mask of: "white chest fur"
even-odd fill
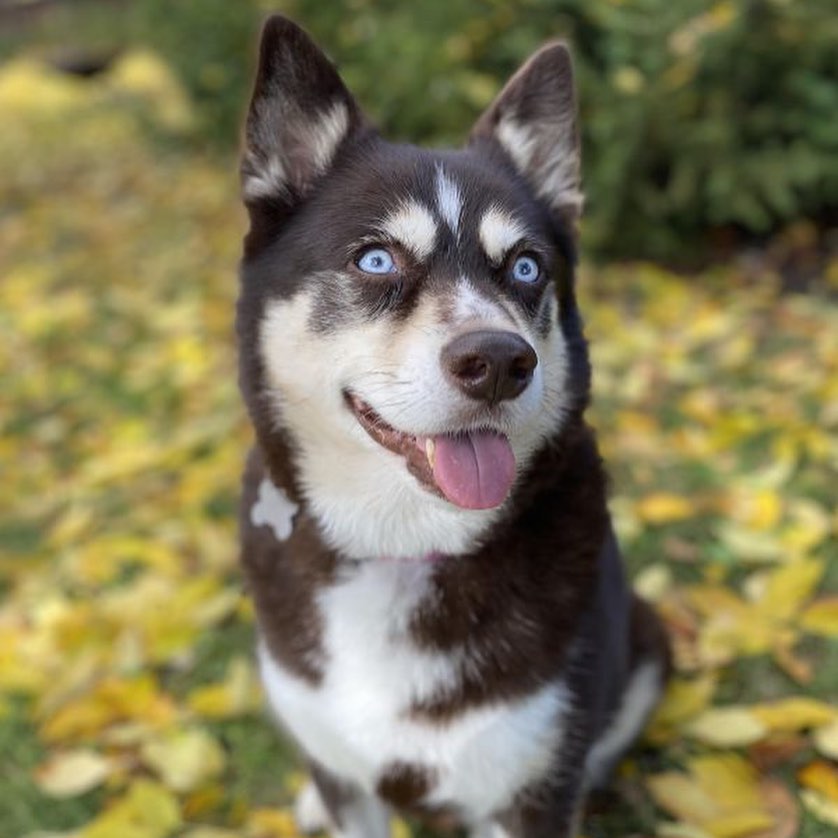
[[[259,650],[262,675],[272,709],[307,753],[328,769],[371,792],[389,763],[402,762],[432,770],[437,781],[424,803],[454,805],[475,822],[508,805],[518,790],[547,769],[563,736],[562,719],[570,703],[569,692],[561,682],[547,686],[523,699],[487,705],[467,711],[442,725],[414,719],[407,712],[412,702],[456,686],[463,656],[431,654],[416,647],[406,630],[414,608],[427,594],[433,563],[420,561],[383,561],[366,563],[351,571],[351,576],[324,591],[318,597],[324,625],[325,666],[323,680],[316,688],[296,677],[272,659],[264,645]]]

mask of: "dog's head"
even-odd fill
[[[475,125],[465,150],[432,151],[386,142],[370,125],[329,61],[297,25],[275,16],[265,26],[255,89],[247,118],[242,173],[243,192],[252,225],[245,241],[239,319],[243,390],[268,461],[287,457],[295,485],[333,546],[356,557],[467,551],[512,502],[508,500],[540,449],[561,434],[565,422],[585,409],[589,369],[573,292],[575,223],[581,207],[576,110],[569,53],[561,43],[546,45],[521,68]]]

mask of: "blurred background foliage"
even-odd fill
[[[284,0],[146,0],[55,4],[59,10],[6,34],[0,48],[7,53],[29,38],[50,54],[106,57],[131,45],[153,46],[175,68],[198,108],[192,139],[223,151],[235,146],[253,67],[254,45],[261,19],[277,7],[305,25],[338,63],[348,83],[389,137],[433,144],[458,142],[510,72],[541,42],[554,37],[568,38],[575,53],[580,91],[588,209],[585,231],[589,251],[602,256],[662,258],[680,265],[695,265],[745,244],[760,243],[801,217],[813,220],[819,241],[835,221],[838,201],[838,17],[833,0],[678,0],[426,0],[420,6],[392,0]]]

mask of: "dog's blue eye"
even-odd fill
[[[525,255],[521,255],[515,261],[512,267],[512,276],[514,280],[527,283],[534,283],[539,279],[540,273],[540,269],[538,263],[533,257]]]
[[[372,274],[381,275],[395,272],[395,265],[393,257],[386,249],[380,248],[372,248],[363,253],[356,262],[357,267],[364,272]]]

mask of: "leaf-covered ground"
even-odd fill
[[[0,70],[0,464],[0,835],[63,835],[81,838],[278,838],[295,834],[288,807],[300,778],[298,762],[265,719],[251,659],[252,617],[236,567],[235,514],[238,473],[250,437],[237,392],[231,322],[242,217],[237,205],[235,162],[182,153],[172,138],[190,129],[190,107],[166,69],[150,53],[126,55],[108,74],[86,82],[57,76],[21,61]],[[809,296],[781,296],[771,270],[731,266],[684,279],[649,264],[584,270],[580,278],[595,366],[595,422],[614,477],[613,511],[639,588],[658,605],[673,638],[678,673],[641,746],[621,769],[615,799],[600,802],[584,824],[590,838],[635,834],[693,838],[825,838],[838,830],[838,515],[838,344],[837,265]]]

